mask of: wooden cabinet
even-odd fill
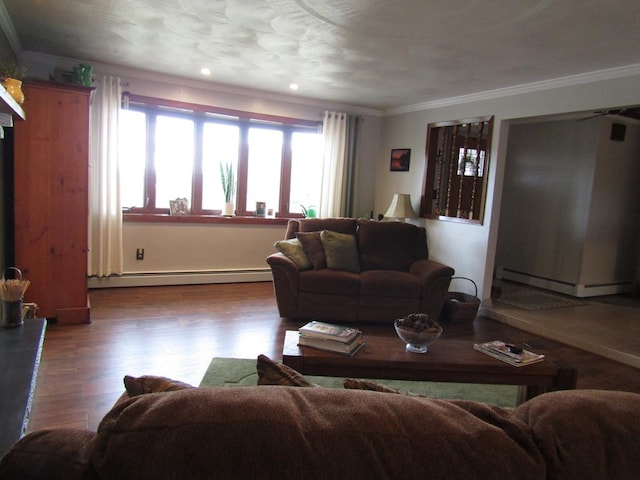
[[[58,324],[88,323],[90,318],[87,283],[89,115],[91,88],[43,82],[24,85],[26,121],[16,122],[14,136],[14,240],[15,266],[22,270],[25,279],[32,281],[24,301],[38,303],[38,316],[57,319]]]

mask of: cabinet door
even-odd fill
[[[59,323],[84,323],[89,321],[89,308],[87,296],[88,208],[88,138],[90,89],[64,85],[43,83],[24,86],[26,121],[16,123],[14,135],[14,172],[15,258],[16,266],[22,270],[25,278],[31,282],[24,301],[38,303],[40,316],[49,318],[56,317]]]

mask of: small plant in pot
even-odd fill
[[[224,163],[220,162],[220,173],[221,183],[225,199],[225,203],[223,211],[223,216],[233,216],[234,212],[233,198],[235,189],[235,177],[233,165],[232,163]]]

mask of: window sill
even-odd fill
[[[123,212],[123,221],[137,223],[159,223],[182,224],[210,224],[233,225],[267,225],[271,226],[280,225],[287,225],[289,218],[284,217],[280,218],[270,217],[241,216],[225,217],[217,215],[178,215],[160,214],[138,213],[131,213]]]

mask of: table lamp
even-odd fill
[[[395,193],[389,207],[384,215],[384,218],[404,219],[409,218],[417,218],[417,216],[412,208],[410,195],[402,193]]]

